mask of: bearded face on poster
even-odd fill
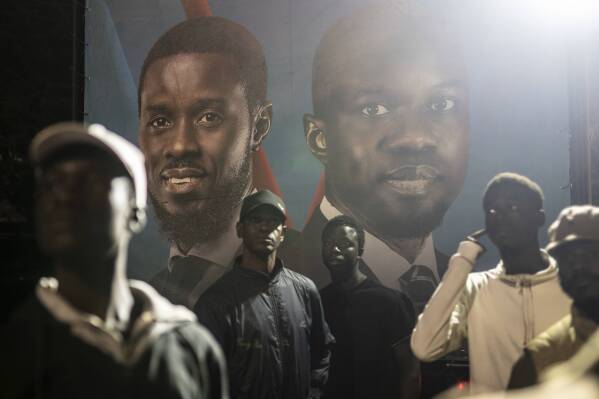
[[[200,295],[230,268],[242,243],[234,230],[243,198],[254,189],[252,156],[271,129],[272,104],[266,100],[266,64],[261,46],[249,31],[237,23],[218,17],[201,17],[182,22],[163,34],[150,50],[141,69],[139,89],[139,140],[146,159],[149,195],[162,232],[171,243],[168,265],[150,281],[158,291],[173,302],[193,307]]]
[[[235,221],[242,198],[252,189],[252,154],[259,146],[269,131],[272,117],[272,105],[266,101],[266,66],[262,49],[256,40],[244,27],[222,18],[206,17],[181,23],[162,36],[149,52],[142,68],[139,90],[140,143],[147,159],[149,193],[163,232],[185,252],[195,244],[221,237]]]

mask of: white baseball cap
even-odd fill
[[[43,162],[52,154],[58,150],[74,144],[86,144],[94,146],[115,156],[122,164],[130,176],[134,184],[135,196],[135,202],[139,219],[144,217],[147,199],[147,183],[144,162],[144,156],[136,146],[116,133],[110,131],[100,124],[87,125],[75,122],[63,122],[46,127],[35,136],[29,148],[30,158],[36,168],[40,167]]]

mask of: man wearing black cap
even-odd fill
[[[195,309],[199,319],[214,335],[221,344],[227,358],[231,393],[232,398],[293,398],[304,399],[318,393],[327,380],[330,354],[329,346],[333,340],[323,316],[321,301],[317,289],[311,280],[284,267],[283,263],[277,256],[277,251],[285,236],[285,206],[281,199],[269,191],[263,190],[246,197],[242,204],[239,221],[236,226],[237,234],[243,243],[242,255],[235,260],[234,267],[206,291],[199,301]]]
[[[40,280],[33,296],[15,314],[0,336],[4,361],[0,362],[0,397],[7,398],[155,398],[224,398],[228,396],[222,352],[209,333],[195,322],[195,315],[183,307],[173,305],[159,295],[146,283],[126,279],[127,250],[130,238],[143,227],[146,198],[146,179],[142,154],[135,146],[99,125],[84,126],[73,122],[50,126],[38,134],[31,145],[31,158],[36,168],[37,188],[37,234],[42,251],[53,261],[53,275]]]

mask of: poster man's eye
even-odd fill
[[[206,112],[199,117],[198,123],[209,126],[214,126],[220,124],[222,121],[222,116],[215,112]]]
[[[368,104],[368,105],[361,109],[362,116],[363,115],[367,117],[376,117],[384,115],[388,113],[389,113],[389,111],[384,105],[380,104]]]
[[[152,119],[150,122],[150,126],[154,128],[163,129],[172,126],[172,124],[167,118],[163,117],[159,117]]]
[[[455,100],[450,98],[439,98],[429,104],[430,110],[434,112],[440,113],[445,112],[452,110],[455,106]]]

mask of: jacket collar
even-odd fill
[[[233,270],[236,272],[249,278],[254,278],[262,280],[271,284],[277,282],[281,273],[284,268],[284,262],[277,256],[275,266],[272,272],[268,273],[254,270],[241,266],[241,255],[235,258]]]
[[[128,320],[131,325],[129,336],[125,339],[122,330],[94,315],[82,312],[65,300],[57,291],[58,280],[44,278],[36,288],[36,295],[41,303],[56,320],[69,326],[72,334],[90,345],[95,347],[112,356],[117,362],[127,365],[134,364],[147,347],[151,345],[159,336],[185,323],[196,321],[195,315],[184,307],[174,305],[157,293],[152,287],[141,281],[129,280],[128,284],[135,301],[141,304],[141,313],[133,320]]]
[[[509,285],[518,286],[526,285],[531,286],[542,283],[557,278],[558,271],[556,261],[544,249],[540,249],[543,257],[549,261],[548,267],[534,274],[506,274],[505,268],[501,260],[494,270],[498,277],[501,281]]]

